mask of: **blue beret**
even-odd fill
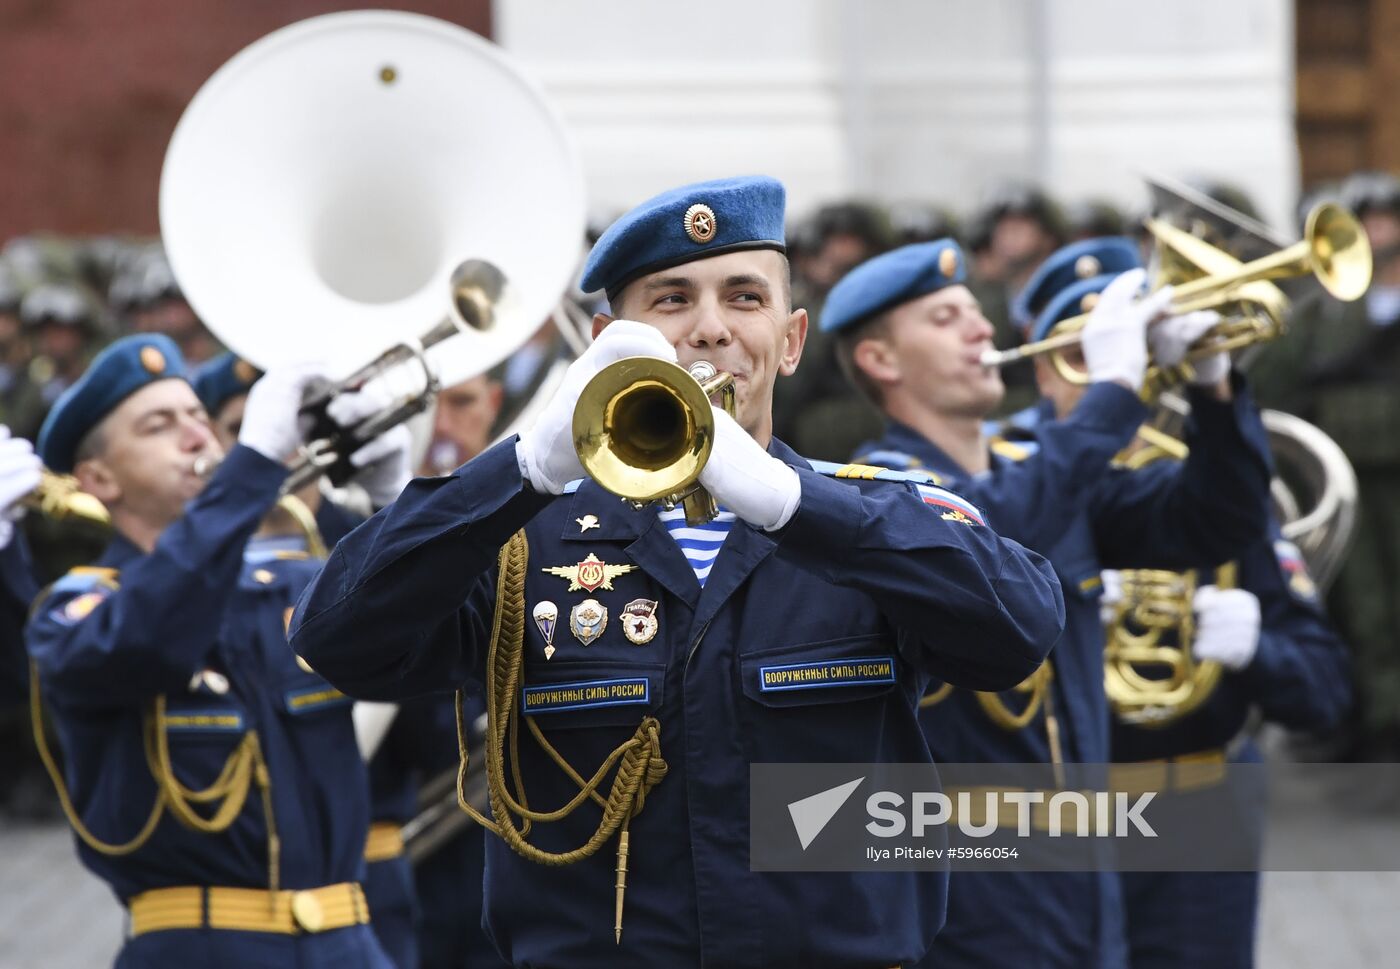
[[[202,364],[194,371],[191,381],[196,394],[210,416],[215,415],[229,399],[248,392],[253,383],[261,376],[261,372],[246,361],[230,353],[224,353]]]
[[[907,245],[875,257],[853,268],[830,291],[821,312],[820,331],[836,332],[876,315],[896,305],[913,300],[951,285],[962,283],[966,280],[966,260],[960,246],[952,238]]]
[[[36,449],[47,467],[59,473],[71,473],[78,444],[96,425],[132,393],[151,383],[166,379],[188,379],[185,363],[175,342],[163,334],[141,334],[123,337],[104,349],[92,362],[81,378],[61,395],[50,410],[40,430]]]
[[[1113,276],[1142,265],[1138,247],[1130,238],[1112,236],[1082,240],[1059,248],[1042,263],[1013,301],[1011,307],[1011,319],[1018,329],[1024,329],[1037,321],[1052,299],[1061,291],[1076,282],[1102,275]]]
[[[785,190],[778,180],[764,176],[748,176],[708,181],[680,187],[650,199],[623,215],[603,233],[589,254],[580,284],[583,292],[605,291],[611,301],[627,283],[640,277],[673,266],[734,251],[761,248],[785,252],[784,216]]]
[[[1097,301],[1096,297],[1121,273],[1100,275],[1075,281],[1054,295],[1035,320],[1028,337],[1029,341],[1037,341],[1046,337],[1057,323],[1089,312]]]

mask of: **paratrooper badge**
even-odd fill
[[[607,625],[607,608],[595,599],[586,599],[574,606],[570,614],[570,632],[585,646],[590,645],[601,636]]]
[[[533,618],[537,627],[545,641],[545,647],[544,651],[546,660],[550,659],[556,650],[553,644],[553,640],[556,628],[558,612],[556,605],[549,601],[541,601],[533,608]]]

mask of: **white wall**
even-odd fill
[[[1298,175],[1292,123],[1292,4],[1287,0],[1174,0],[1169,4],[1121,0],[660,0],[496,0],[496,37],[546,86],[575,134],[587,171],[592,203],[599,208],[627,206],[661,189],[693,179],[762,171],[784,179],[795,211],[853,192],[886,199],[927,198],[966,210],[990,180],[1000,175],[1039,178],[1066,200],[1093,194],[1136,206],[1143,198],[1138,170],[1217,175],[1250,187],[1268,218],[1283,224],[1291,215]]]

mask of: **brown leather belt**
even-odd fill
[[[192,886],[150,890],[132,898],[129,904],[132,937],[158,931],[204,927],[223,930],[288,934],[315,933],[369,923],[369,911],[362,888],[358,883],[348,882],[311,889],[272,892],[260,889]]]

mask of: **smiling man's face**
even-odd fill
[[[775,250],[755,249],[706,258],[646,275],[626,285],[612,307],[614,316],[599,314],[594,321],[594,337],[614,318],[630,319],[654,325],[675,348],[682,367],[704,360],[735,377],[737,422],[764,446],[771,438],[773,389],[778,375],[791,375],[798,365],[808,326],[806,310],[791,310],[787,259]]]

